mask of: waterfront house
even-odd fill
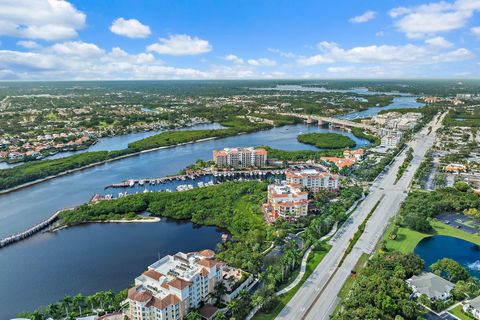
[[[463,305],[463,311],[467,313],[472,315],[475,319],[479,319],[480,320],[480,296],[477,297],[469,301]]]
[[[407,284],[412,288],[414,295],[418,297],[422,295],[426,295],[429,299],[434,300],[447,300],[451,295],[451,290],[454,288],[454,284],[435,274],[430,272],[425,272],[417,276],[415,275],[407,280]]]

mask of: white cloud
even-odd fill
[[[415,7],[400,7],[392,9],[389,14],[392,18],[397,19],[396,24],[397,29],[405,33],[410,38],[423,38],[429,35],[455,30],[464,27],[469,19],[473,16],[474,12],[480,10],[480,0],[458,0],[452,3],[443,1],[425,4]]]
[[[305,57],[298,59],[298,63],[305,66],[308,66],[338,62],[344,62],[360,64],[368,64],[377,63],[403,65],[410,66],[463,60],[472,58],[473,54],[469,50],[462,48],[452,51],[448,51],[445,47],[432,45],[424,46],[419,46],[411,44],[395,46],[393,45],[376,45],[357,47],[346,49],[339,47],[336,43],[330,42],[320,42],[317,46],[322,53],[309,57]],[[440,42],[438,39],[432,42]]]
[[[445,38],[439,36],[437,37],[436,37],[425,40],[425,43],[429,45],[444,48],[450,48],[454,46],[453,43],[450,42],[445,39]]]
[[[148,37],[151,33],[150,27],[141,23],[141,22],[135,19],[125,19],[121,17],[115,20],[114,20],[110,28],[110,31],[118,35],[125,36],[131,38],[144,38]]]
[[[38,48],[40,46],[37,42],[33,41],[18,41],[17,44],[19,46],[21,46],[25,48],[31,49]]]
[[[56,44],[52,46],[53,51],[60,55],[64,55],[82,57],[88,58],[91,57],[98,57],[105,54],[104,50],[95,45],[96,44],[87,43],[80,41],[76,41],[72,42],[67,42],[59,44]]]
[[[276,65],[276,61],[269,59],[265,58],[261,58],[259,59],[250,59],[246,62],[249,62],[247,63],[253,66],[274,66]]]
[[[279,54],[281,56],[285,58],[296,58],[297,56],[297,55],[291,52],[286,52],[279,50],[281,49],[273,48],[268,48],[268,51]]]
[[[246,63],[215,66],[209,66],[204,70],[187,67],[176,67],[167,65],[150,52],[145,52],[138,54],[131,54],[120,48],[114,48],[108,51],[94,44],[80,41],[68,41],[49,46],[36,48],[34,52],[28,52],[8,50],[0,50],[0,79],[5,80],[89,80],[120,79],[234,79],[257,78],[278,78],[286,76],[284,72],[275,70],[271,72],[257,71],[257,67]]]
[[[480,26],[476,26],[478,27],[473,27],[470,29],[473,34],[478,37],[480,37]]]
[[[224,59],[231,62],[235,64],[243,64],[244,62],[244,60],[233,54],[230,54],[226,56],[225,55]]]
[[[383,37],[384,36],[384,32],[382,31],[380,31],[376,33],[375,36],[378,37]]]
[[[0,35],[24,38],[50,40],[57,40],[77,37],[77,30],[82,29],[85,25],[86,16],[67,1],[61,0],[2,0],[0,3]]]
[[[350,73],[355,69],[352,67],[330,67],[326,69],[327,71],[327,72],[335,74],[346,74]]]
[[[366,11],[361,15],[353,17],[350,19],[349,20],[350,23],[358,24],[367,22],[375,18],[375,17],[377,13],[374,11]]]
[[[197,37],[192,37],[188,35],[184,34],[179,34],[175,35],[172,35],[167,38],[160,38],[159,42],[149,45],[147,48],[148,51],[152,51],[161,54],[178,56],[185,55],[197,55],[209,52],[212,50],[212,47],[208,41],[201,39]]]

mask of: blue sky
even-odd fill
[[[245,0],[234,1],[158,0],[100,0],[92,1],[68,0],[0,0],[0,80],[142,79],[326,78],[480,78],[480,0],[420,1],[372,1],[350,0],[325,1]]]

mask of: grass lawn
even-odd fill
[[[436,220],[432,220],[432,225],[435,231],[431,234],[423,233],[406,228],[401,227],[398,231],[397,237],[394,241],[387,238],[393,225],[388,228],[383,239],[387,240],[387,249],[395,250],[406,253],[412,252],[419,242],[424,238],[435,235],[442,235],[455,237],[464,240],[480,245],[480,236],[476,234],[471,234],[462,230],[440,222]]]
[[[462,306],[461,304],[449,311],[449,313],[450,313],[462,320],[469,320],[474,319],[473,316],[468,315],[464,313],[463,314]]]
[[[298,285],[291,290],[285,294],[279,297],[280,302],[276,308],[269,313],[265,313],[259,312],[253,317],[253,320],[272,320],[276,318],[276,317],[290,300],[304,283],[312,273],[325,256],[332,246],[323,245],[327,250],[317,251],[312,251],[309,256],[307,264],[305,273]]]

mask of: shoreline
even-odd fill
[[[0,195],[11,193],[28,187],[48,181],[53,179],[67,175],[87,169],[111,162],[112,162],[139,155],[160,150],[163,149],[170,148],[212,140],[218,139],[218,137],[211,137],[177,144],[168,146],[163,146],[145,150],[139,151],[132,153],[97,162],[81,167],[73,169],[68,170],[60,173],[42,178],[0,191]]]

